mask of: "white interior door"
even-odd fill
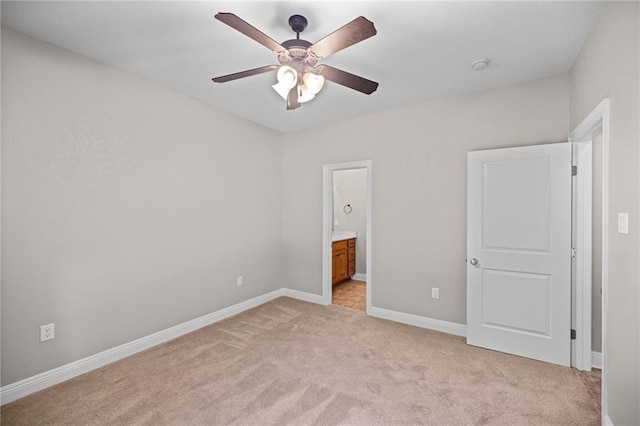
[[[566,366],[570,366],[571,292],[571,143],[554,144],[468,152],[467,291],[467,344],[478,346]]]

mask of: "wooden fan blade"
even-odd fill
[[[240,72],[219,77],[213,78],[212,81],[219,83],[226,82],[238,79],[255,75],[276,70],[280,67],[277,65],[268,65],[265,66]]]
[[[365,18],[360,16],[309,47],[309,50],[314,53],[317,57],[322,58],[326,57],[359,42],[371,37],[377,33],[373,23]]]
[[[326,79],[349,88],[359,91],[366,94],[370,94],[377,90],[378,83],[350,73],[327,65],[321,65],[316,68],[322,76]]]
[[[226,13],[220,12],[215,15],[215,18],[242,33],[275,52],[280,53],[286,51],[284,47],[268,36],[232,13]]]
[[[299,101],[298,100],[298,93],[297,86],[295,86],[289,91],[287,99],[287,110],[293,110],[299,108],[301,105]]]

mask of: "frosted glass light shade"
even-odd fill
[[[305,84],[309,91],[315,95],[322,89],[324,82],[324,77],[310,72],[308,72],[303,75],[303,80]]]
[[[277,83],[277,84],[272,85],[272,87],[283,99],[287,100],[288,94],[291,89],[291,87],[286,86],[281,83]]]
[[[292,88],[296,85],[298,78],[296,70],[294,68],[285,65],[279,68],[277,74],[277,79],[279,84],[282,84],[283,87]]]
[[[315,94],[304,84],[297,86],[298,94],[298,102],[302,103],[307,102],[311,100],[315,97]]]

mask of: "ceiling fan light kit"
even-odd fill
[[[289,25],[296,34],[296,39],[288,40],[280,44],[233,14],[221,12],[215,15],[215,18],[248,36],[278,54],[279,65],[269,65],[220,77],[213,78],[213,82],[225,82],[276,70],[277,83],[271,87],[286,101],[288,110],[296,109],[303,103],[312,100],[322,89],[325,79],[366,94],[371,94],[377,89],[378,83],[324,64],[318,65],[319,60],[375,35],[377,32],[372,22],[361,16],[350,22],[314,44],[300,38],[300,34],[306,27],[308,23],[304,16],[294,15],[289,18]]]
[[[307,72],[304,74],[302,79],[303,83],[299,83],[299,74],[291,67],[284,65],[279,68],[277,75],[278,82],[271,87],[285,100],[288,98],[289,91],[295,87],[297,88],[298,98],[298,103],[304,103],[314,98],[317,93],[321,90],[324,84],[324,77],[315,74],[311,72]]]
[[[296,87],[297,87],[298,97],[298,102],[303,103],[313,99],[323,86],[324,82],[324,78],[311,72],[306,72],[303,76],[301,84],[299,81],[299,74],[295,69],[287,65],[282,65],[276,73],[278,82],[271,87],[285,100],[288,98],[289,91]]]

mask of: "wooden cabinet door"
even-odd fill
[[[334,283],[342,281],[348,277],[348,272],[347,265],[348,267],[347,256],[347,249],[341,249],[333,252],[332,261],[333,278],[332,281]]]

